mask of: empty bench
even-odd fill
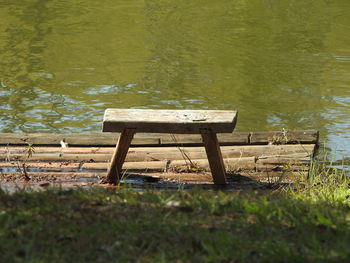
[[[136,132],[145,133],[193,134],[200,134],[202,137],[213,179],[214,184],[227,184],[224,164],[216,133],[231,133],[234,129],[237,118],[237,111],[209,110],[161,110],[139,109],[106,109],[103,122],[103,132],[121,132],[121,133],[111,160],[107,175],[107,181],[111,184],[117,184],[121,179],[122,175],[121,170],[133,137]]]

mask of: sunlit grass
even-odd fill
[[[290,195],[294,198],[305,200],[316,203],[325,202],[329,204],[342,204],[350,206],[350,179],[344,167],[337,168],[333,165],[332,161],[328,161],[325,159],[321,160],[313,161],[312,160],[310,169],[307,177],[300,181],[295,181],[293,185],[296,189],[295,191],[289,191]]]

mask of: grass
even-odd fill
[[[230,192],[195,189],[187,191],[160,192],[151,190],[136,192],[126,188],[65,191],[54,189],[38,192],[21,191],[11,194],[0,192],[0,262],[7,262],[350,262],[350,199],[349,180],[342,172],[324,167],[314,167],[307,180],[294,183],[294,187],[284,188],[277,191],[240,191]]]

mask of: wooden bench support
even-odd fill
[[[125,128],[122,132],[117,143],[116,148],[114,152],[112,157],[110,166],[108,170],[107,177],[107,181],[109,184],[113,184],[115,185],[120,182],[122,178],[121,169],[122,171],[122,166],[124,162],[129,148],[134,135],[136,130],[135,128]]]
[[[122,176],[121,172],[122,166],[135,132],[158,133],[183,134],[200,134],[204,143],[209,164],[212,174],[214,183],[223,185],[227,183],[224,164],[216,133],[231,133],[235,127],[237,116],[237,112],[233,111],[207,110],[167,110],[135,109],[106,109],[103,124],[103,132],[122,132],[119,139],[111,161],[107,176],[107,182],[111,184],[118,184]]]
[[[219,184],[223,185],[227,184],[226,175],[224,164],[221,152],[216,133],[215,133],[210,129],[200,129],[200,131],[205,148],[209,164],[213,178],[214,185],[215,184]]]

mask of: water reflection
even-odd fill
[[[146,32],[145,45],[149,55],[146,62],[144,77],[142,80],[141,89],[151,93],[150,104],[159,104],[159,107],[176,108],[191,107],[191,103],[184,103],[184,101],[195,100],[200,95],[199,90],[200,61],[198,61],[201,53],[203,52],[198,44],[199,41],[195,27],[196,23],[190,15],[191,9],[185,8],[192,4],[187,1],[166,1],[162,2],[158,1],[147,1],[144,6],[144,12],[146,19]]]
[[[244,80],[244,85],[240,92],[248,111],[247,118],[265,128],[272,126],[283,126],[295,129],[300,127],[321,129],[325,125],[320,110],[315,110],[315,105],[320,105],[322,93],[322,73],[328,70],[331,57],[325,49],[325,36],[330,30],[330,12],[325,5],[313,1],[301,2],[294,2],[280,1],[269,8],[254,8],[258,1],[249,1],[243,12],[242,17],[247,18],[245,27],[250,29],[243,31],[239,40],[244,42],[244,46],[241,73]],[[258,116],[254,113],[258,107],[263,110]],[[248,101],[255,101],[254,105]]]
[[[104,109],[109,107],[225,109],[236,109],[240,111],[238,130],[297,129],[318,129],[331,140],[332,147],[347,151],[350,146],[343,142],[350,138],[349,116],[350,52],[349,18],[350,2],[346,0],[295,1],[229,0],[220,1],[204,0],[185,1],[157,0],[138,1],[109,0],[102,2],[71,0],[38,0],[24,1],[0,1],[0,108],[1,132],[24,132],[78,132],[99,131]]]

